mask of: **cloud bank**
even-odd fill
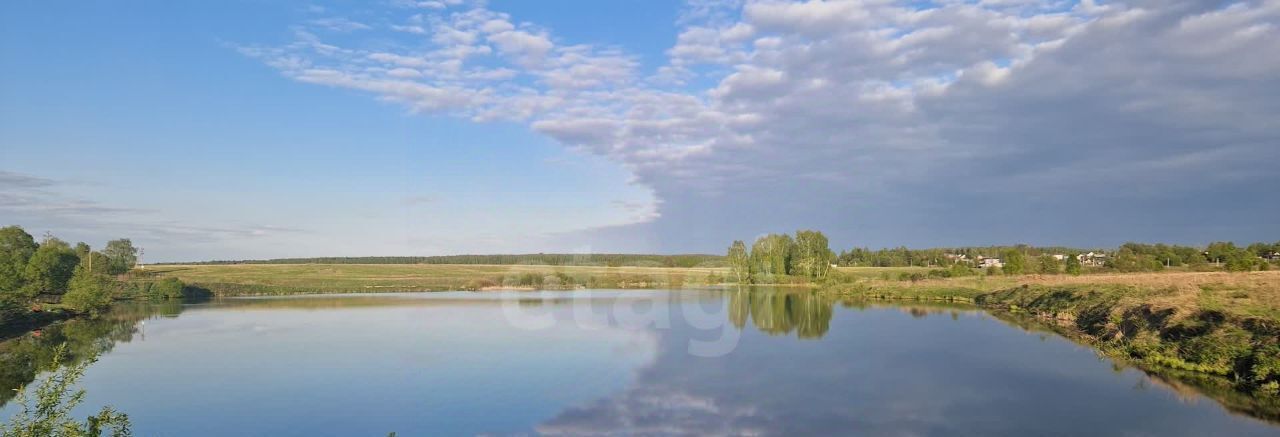
[[[22,173],[0,170],[0,215],[5,218],[4,226],[23,223],[37,223],[38,227],[28,225],[25,230],[38,236],[53,229],[59,230],[54,236],[72,241],[88,241],[98,246],[108,239],[127,237],[138,243],[161,245],[161,256],[173,256],[164,252],[164,244],[179,241],[189,245],[200,245],[233,240],[260,239],[285,235],[306,234],[307,230],[285,226],[239,223],[223,223],[215,225],[195,224],[184,221],[160,217],[160,210],[118,206],[94,200],[75,194],[83,189],[84,182],[51,179]]]
[[[573,149],[604,156],[626,167],[659,201],[645,222],[564,236],[604,250],[714,251],[732,239],[800,228],[827,229],[835,243],[933,245],[1027,242],[1089,245],[1144,239],[1183,242],[1273,238],[1280,207],[1273,194],[1280,183],[1280,19],[1280,1],[948,1],[698,1],[690,2],[681,15],[676,43],[655,66],[625,48],[564,41],[551,30],[470,1],[399,2],[392,21],[355,25],[333,16],[296,27],[292,43],[240,47],[294,81],[360,91],[424,114],[457,116],[477,122],[516,121]]]

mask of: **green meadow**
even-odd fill
[[[728,269],[719,267],[677,267],[497,265],[383,264],[224,264],[220,265],[169,265],[147,266],[141,275],[148,278],[176,277],[189,285],[206,289],[220,296],[293,294],[300,293],[342,293],[508,289],[633,288],[664,288],[721,284]]]

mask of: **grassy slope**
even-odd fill
[[[873,279],[860,280],[855,284],[834,287],[844,291],[876,297],[972,301],[979,296],[1002,290],[1025,287],[1056,289],[1086,289],[1109,290],[1126,298],[1125,303],[1131,304],[1144,301],[1177,308],[1217,310],[1247,316],[1263,317],[1280,320],[1280,271],[1245,273],[1206,272],[1122,273],[1095,274],[1080,276],[1059,275],[983,276],[924,280],[916,282]]]
[[[830,286],[826,291],[848,296],[903,299],[968,301],[998,312],[1026,315],[1053,325],[1056,331],[1095,346],[1108,355],[1134,361],[1150,369],[1166,369],[1184,380],[1214,376],[1197,382],[1202,385],[1220,385],[1250,396],[1241,397],[1235,408],[1280,421],[1280,271],[1244,273],[1190,273],[1104,274],[1075,277],[1062,275],[924,280],[916,283],[876,280]]]

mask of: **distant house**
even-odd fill
[[[1060,261],[1064,261],[1067,257],[1067,255],[1061,254],[1053,254],[1052,256],[1055,260]]]
[[[1269,261],[1276,261],[1280,260],[1280,252],[1273,252],[1263,257]]]
[[[1100,267],[1105,266],[1107,260],[1107,256],[1105,253],[1097,252],[1088,252],[1088,253],[1076,255],[1082,266]]]
[[[980,257],[978,261],[978,266],[982,268],[989,268],[993,267],[998,268],[1002,268],[1004,264],[1000,258],[988,258]]]

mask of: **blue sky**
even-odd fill
[[[157,257],[178,258],[387,253],[452,253],[473,250],[538,250],[537,246],[512,241],[430,243],[426,228],[449,228],[441,236],[511,237],[513,229],[533,234],[628,222],[635,214],[618,203],[643,203],[651,199],[646,189],[628,184],[629,174],[603,158],[565,150],[549,139],[511,123],[470,123],[451,118],[422,116],[350,92],[325,90],[281,79],[278,73],[235,51],[238,43],[284,41],[292,24],[308,18],[308,2],[147,2],[64,4],[21,2],[4,5],[2,55],[5,66],[0,109],[4,170],[55,181],[60,195],[108,206],[140,210],[118,219],[125,223],[79,229],[77,217],[62,213],[65,224],[37,216],[19,223],[35,234],[50,231],[64,238],[101,243],[117,234],[99,234],[99,229],[142,240]],[[135,219],[139,228],[163,221],[191,227],[193,248],[177,247],[129,232]],[[230,241],[205,227],[264,234],[245,241]],[[262,247],[274,233],[289,234],[280,243],[294,247]],[[382,227],[377,243],[358,241],[370,237],[369,227]]]
[[[6,2],[0,9],[0,222],[96,244],[127,235],[146,248],[152,260],[303,256],[575,251],[720,252],[729,240],[803,228],[826,229],[836,246],[1006,244],[1114,245],[1128,240],[1200,243],[1217,240],[1275,240],[1275,161],[1280,158],[1280,40],[1277,8],[1269,2],[1026,2],[866,4],[854,1],[426,1],[388,0],[373,2]]]

